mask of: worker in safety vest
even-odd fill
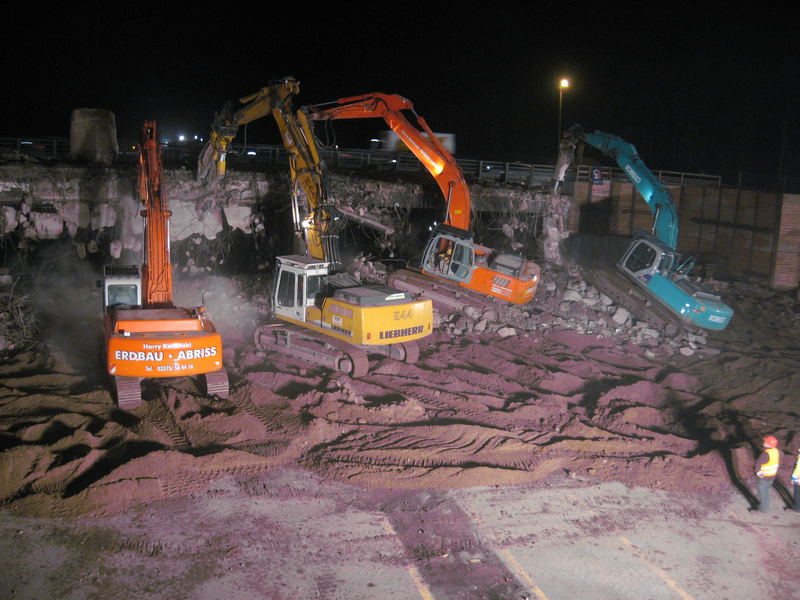
[[[769,508],[769,493],[777,475],[780,462],[780,452],[777,448],[778,442],[776,438],[772,435],[768,435],[763,438],[763,450],[756,463],[756,475],[758,478],[758,493],[759,505],[757,510],[761,512],[766,512]]]
[[[793,471],[791,477],[791,481],[793,489],[794,506],[794,510],[800,512],[800,447],[798,450],[798,457]]]

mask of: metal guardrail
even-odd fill
[[[722,183],[722,176],[669,171],[653,171],[653,173],[660,181],[666,185],[683,185],[703,187],[721,187]],[[621,181],[630,182],[629,178],[623,170],[615,167],[604,167],[599,167],[604,180]],[[579,165],[573,174],[576,181],[586,182],[592,179],[592,171],[598,168],[597,166]]]
[[[65,159],[69,157],[70,153],[70,144],[69,139],[57,137],[38,137],[36,138],[0,138],[0,154],[17,154],[30,156],[34,158],[53,159]]]
[[[538,187],[552,183],[555,170],[555,165],[542,165],[520,162],[506,162],[456,158],[457,162],[466,179],[480,183],[509,184]],[[411,152],[393,152],[359,149],[337,149],[321,148],[319,154],[331,170],[392,170],[400,172],[425,172],[425,168]],[[68,138],[51,137],[37,138],[22,138],[0,137],[0,154],[24,155],[43,161],[70,160],[70,142]],[[284,146],[259,144],[233,144],[227,158],[229,166],[250,169],[288,165],[288,156]],[[721,176],[667,171],[653,171],[663,183],[670,185],[693,185],[707,187],[721,187]],[[162,157],[165,165],[176,164],[193,167],[201,147],[197,143],[183,144],[165,144]],[[574,181],[589,181],[592,167],[582,165],[575,169],[569,169],[566,174],[566,191]],[[609,167],[600,167],[604,179],[627,181],[627,177],[621,169]],[[136,147],[120,147],[117,158],[121,162],[135,161],[138,156]]]

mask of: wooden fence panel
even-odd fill
[[[782,197],[776,193],[696,185],[670,186],[669,189],[678,210],[680,221],[678,248],[681,252],[701,257],[716,256],[726,264],[729,273],[735,276],[767,280],[775,289],[789,289],[797,287],[800,280],[800,195],[786,195]],[[576,182],[573,209],[570,213],[570,232],[577,232],[582,229],[580,207],[587,204],[606,203],[609,209],[608,234],[630,236],[637,228],[650,232],[654,216],[631,182],[613,181],[602,186],[594,185],[589,181]]]
[[[610,233],[621,235],[630,235],[634,229],[632,218],[633,205],[638,196],[631,184],[615,182],[611,187],[610,194],[612,201],[612,213],[609,224],[610,228]]]
[[[675,190],[670,189],[672,196],[676,197],[680,196],[682,201],[678,211],[680,221],[679,234],[677,246],[680,250],[695,249],[699,248],[702,243],[702,237],[704,233],[703,226],[698,220],[703,217],[704,205],[702,189],[684,187],[686,188]]]
[[[782,199],[780,210],[780,221],[771,281],[771,285],[774,289],[783,290],[797,288],[800,280],[800,195],[794,194],[785,194]]]

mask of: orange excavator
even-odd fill
[[[382,118],[434,178],[444,197],[446,205],[446,217],[443,224],[436,227],[427,243],[418,269],[400,269],[391,274],[388,283],[393,287],[430,298],[435,304],[454,312],[471,306],[490,319],[498,319],[497,307],[490,299],[497,299],[515,304],[525,304],[534,298],[540,276],[539,265],[519,255],[497,251],[475,243],[470,229],[471,209],[471,196],[462,172],[455,159],[430,128],[424,119],[415,112],[412,102],[401,96],[393,94],[373,93],[340,99],[330,103],[303,107],[312,120]],[[410,122],[402,111],[413,113],[419,129]]]
[[[201,376],[204,380],[206,394],[225,398],[229,392],[228,376],[222,365],[222,341],[204,307],[180,308],[174,306],[172,296],[172,273],[169,244],[169,211],[162,177],[161,148],[158,141],[155,122],[149,121],[144,124],[139,156],[138,179],[138,195],[145,208],[141,213],[145,220],[145,264],[140,265],[105,266],[104,281],[105,357],[108,374],[113,377],[117,403],[120,408],[131,411],[142,403],[141,381],[146,378]]]

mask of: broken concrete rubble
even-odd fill
[[[468,308],[456,315],[437,314],[435,324],[446,329],[451,335],[458,336],[492,330],[501,338],[516,335],[517,331],[530,332],[549,330],[565,330],[591,334],[603,339],[617,339],[621,343],[632,343],[652,351],[671,356],[677,352],[689,357],[698,349],[710,354],[715,350],[706,347],[708,337],[701,333],[683,332],[670,336],[663,335],[643,322],[635,321],[627,310],[614,304],[612,300],[587,283],[588,276],[578,265],[563,269],[553,265],[545,265],[543,272],[544,284],[540,288],[533,302],[520,306],[508,305],[503,308],[500,322],[489,324],[475,311]],[[361,254],[354,262],[352,269],[360,275],[360,279],[367,283],[384,283],[386,279],[386,269],[378,263],[373,264]]]

